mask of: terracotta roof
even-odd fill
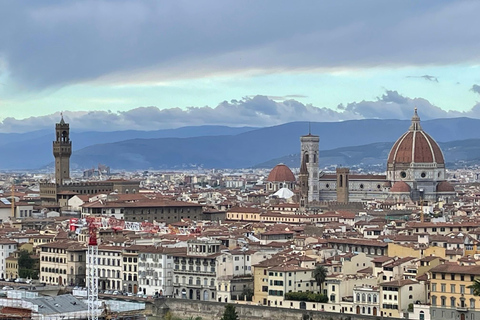
[[[436,191],[439,192],[455,192],[455,190],[453,186],[448,182],[446,181],[441,181],[437,186]]]
[[[409,193],[411,188],[410,187],[406,182],[402,181],[396,181],[390,190],[390,192],[395,193]]]
[[[412,125],[407,132],[402,135],[394,144],[389,154],[387,164],[403,163],[407,164],[412,163],[431,163],[444,164],[444,158],[440,148],[433,138],[423,131],[420,125],[420,119],[417,114],[416,109],[412,120]]]
[[[444,263],[446,264],[441,264],[431,269],[430,272],[435,273],[450,273],[463,274],[476,275],[480,275],[480,265],[459,265],[455,263]]]
[[[413,284],[418,284],[418,282],[410,279],[405,279],[403,280],[396,280],[388,282],[381,283],[380,285],[386,287],[384,286],[393,287],[400,287]]]
[[[291,170],[286,165],[282,164],[279,164],[273,168],[268,176],[267,181],[272,182],[296,182],[295,177]]]

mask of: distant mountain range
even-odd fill
[[[177,169],[198,167],[213,168],[244,168],[258,166],[270,168],[279,162],[283,162],[293,167],[298,167],[300,143],[300,136],[308,133],[309,122],[294,122],[281,125],[263,128],[254,128],[250,127],[236,128],[216,126],[186,127],[172,130],[142,131],[92,132],[71,133],[74,151],[71,159],[73,168],[90,168],[100,163],[108,165],[115,169]],[[358,164],[369,165],[384,165],[389,151],[394,141],[409,128],[410,120],[374,120],[370,119],[338,122],[311,123],[311,132],[320,136],[321,166],[338,165],[353,166]],[[480,162],[480,120],[465,118],[425,120],[421,125],[442,147],[447,162],[467,161]],[[52,145],[54,130],[52,125],[52,132],[41,131],[27,134],[0,134],[0,145],[2,152],[0,159],[0,169],[34,169],[53,164]],[[73,131],[75,124],[70,124]]]
[[[359,146],[345,147],[328,150],[321,150],[319,157],[319,163],[322,168],[334,167],[338,166],[357,167],[373,170],[377,169],[381,171],[386,170],[386,162],[390,151],[395,141],[390,142],[381,142]],[[454,168],[468,164],[480,164],[480,139],[467,139],[448,142],[438,142],[444,154],[447,168]],[[288,155],[261,163],[254,166],[256,168],[271,168],[280,163],[282,163],[292,168],[299,167],[300,159],[300,153]]]
[[[26,133],[0,133],[0,146],[2,155],[0,158],[0,170],[23,169],[37,169],[49,164],[53,164],[52,142],[55,138],[55,128],[53,123],[52,130],[43,130]],[[203,136],[234,135],[256,129],[255,127],[202,126],[195,126],[161,130],[149,131],[143,131],[131,130],[107,132],[75,132],[74,124],[70,125],[71,131],[70,136],[74,153],[79,150],[93,145],[118,142],[130,139],[140,139],[167,138],[171,137],[184,138]],[[76,164],[72,165],[82,168],[86,167],[80,163]]]

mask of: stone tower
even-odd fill
[[[300,208],[303,209],[307,207],[308,203],[308,170],[306,165],[305,158],[303,158],[301,163],[298,181],[300,189]]]
[[[301,137],[301,165],[304,161],[308,172],[308,195],[307,199],[309,203],[319,200],[319,165],[318,161],[319,153],[319,136],[313,135],[310,133]]]
[[[336,170],[337,180],[336,184],[337,198],[337,202],[342,203],[348,203],[349,201],[349,169],[347,168],[337,168]]]
[[[56,124],[56,139],[53,143],[53,153],[55,160],[55,180],[57,185],[60,185],[64,183],[64,181],[70,179],[70,158],[72,151],[72,146],[71,142],[69,138],[69,124],[65,122],[62,115],[61,121]]]

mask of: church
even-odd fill
[[[300,168],[298,177],[299,199],[300,207],[312,207],[323,202],[335,202],[339,203],[360,202],[370,199],[374,199],[395,202],[423,201],[434,202],[441,200],[448,202],[454,198],[455,191],[452,185],[446,181],[446,172],[444,156],[437,142],[422,129],[416,107],[410,127],[393,145],[389,153],[386,165],[386,175],[362,174],[351,174],[349,168],[337,168],[335,174],[329,174],[319,171],[319,136],[310,134],[300,137],[301,145]]]

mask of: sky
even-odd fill
[[[177,1],[14,1],[0,0],[0,132],[25,132],[52,127],[62,114],[75,130],[155,130],[194,125],[267,126],[293,121],[338,121],[369,118],[409,119],[417,106],[421,119],[460,117],[480,118],[480,34],[480,1],[301,1],[255,0]]]

